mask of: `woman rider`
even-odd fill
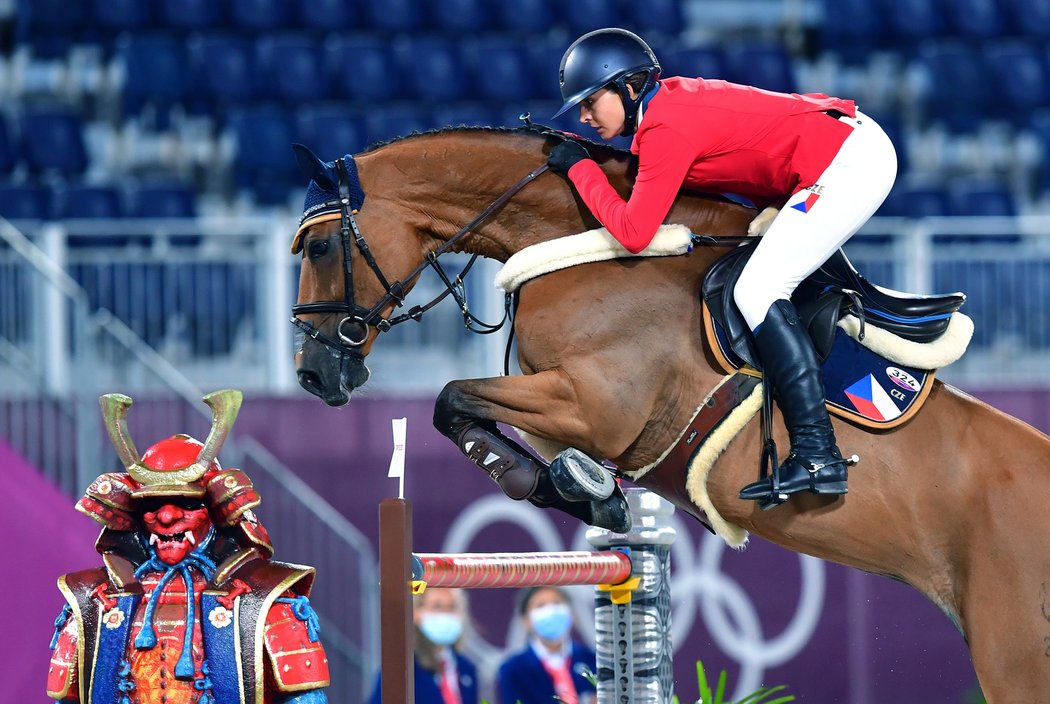
[[[827,413],[819,360],[790,298],[796,287],[865,223],[887,196],[896,176],[896,152],[882,129],[850,101],[819,94],[784,94],[712,79],[660,76],[660,66],[650,47],[634,33],[611,27],[591,32],[576,40],[562,57],[559,80],[564,103],[554,118],[578,105],[580,122],[594,127],[603,139],[634,134],[631,149],[638,158],[637,178],[629,200],[623,201],[581,145],[568,140],[552,149],[549,166],[568,177],[591,212],[626,249],[636,254],[650,243],[681,188],[742,195],[759,207],[778,206],[781,212],[764,211],[759,220],[775,215],[734,287],[734,300],[753,333],[765,378],[774,388],[789,431],[792,451],[779,470],[781,496],[807,490],[819,494],[844,494],[847,490],[847,469]],[[739,496],[769,505],[783,501],[773,494],[771,477],[745,486]]]

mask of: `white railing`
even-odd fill
[[[42,388],[60,396],[75,386],[69,327],[71,299],[91,311],[103,307],[151,346],[159,356],[201,389],[231,386],[269,395],[299,395],[292,362],[292,328],[288,321],[297,285],[298,262],[288,251],[292,220],[203,218],[195,220],[130,220],[21,224],[29,239],[0,249],[0,361],[0,395],[30,394]],[[963,310],[974,319],[977,332],[967,356],[941,373],[943,377],[966,386],[1017,385],[1050,377],[1050,231],[1050,217],[982,218],[873,219],[846,248],[855,265],[874,283],[904,291],[934,293],[962,290],[970,297]],[[427,314],[421,323],[408,322],[383,335],[368,362],[373,372],[368,392],[380,395],[435,394],[449,379],[500,374],[506,334],[483,336],[467,333],[456,305],[447,301]],[[149,390],[151,379],[130,377],[120,350],[107,345],[97,350],[91,373],[98,381],[133,391]],[[499,320],[503,297],[491,284],[498,263],[481,262],[467,280],[472,309],[488,320]],[[83,288],[83,296],[63,299],[55,289],[34,287],[26,272],[28,255],[69,274],[68,285]],[[410,303],[422,303],[443,289],[436,277],[427,274],[410,297]],[[10,239],[11,226],[0,224],[0,244]]]

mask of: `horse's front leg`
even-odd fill
[[[575,447],[581,445],[594,449],[587,439],[590,430],[571,383],[562,372],[546,371],[527,376],[454,381],[445,386],[437,400],[434,418],[435,428],[455,442],[466,457],[491,476],[509,498],[529,501],[537,506],[557,508],[587,523],[622,532],[629,528],[629,514],[622,494],[604,466],[582,452],[572,449],[563,453],[549,466],[502,432],[496,422],[506,423],[529,433]]]

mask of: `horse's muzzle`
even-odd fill
[[[342,406],[349,402],[353,391],[368,382],[370,374],[362,359],[343,354],[326,348],[318,343],[307,341],[297,359],[297,376],[300,386],[307,391],[323,400],[328,406]]]

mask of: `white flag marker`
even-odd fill
[[[404,483],[405,451],[407,428],[407,418],[392,419],[393,449],[388,474],[389,478],[399,478],[399,487],[398,498],[404,499]]]

